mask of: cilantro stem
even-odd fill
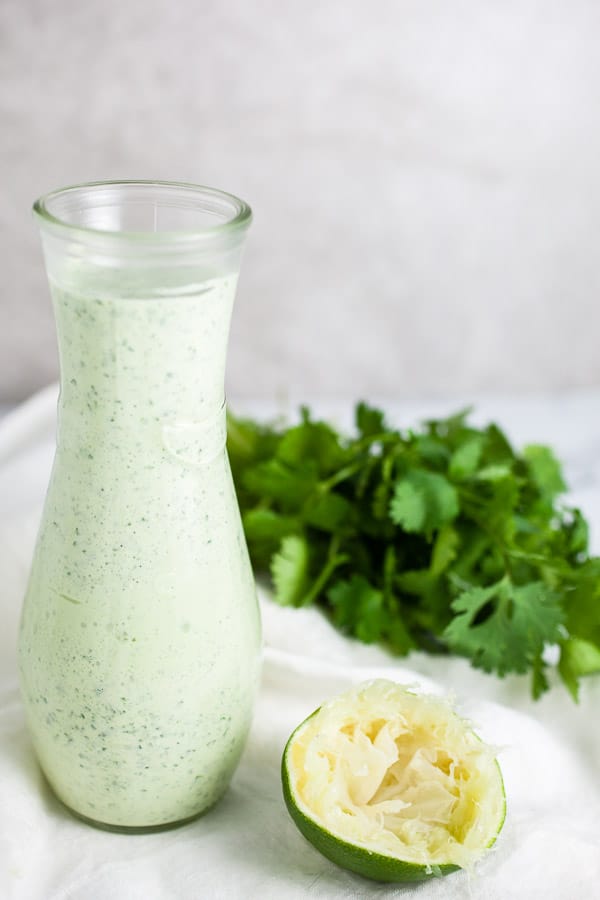
[[[383,444],[381,445],[390,444],[397,445],[401,439],[399,432],[381,432],[381,433],[364,437],[356,440],[352,442],[352,450],[362,450],[369,449],[372,445]]]
[[[334,536],[330,543],[328,560],[314,582],[312,586],[303,599],[302,605],[309,605],[316,601],[322,593],[333,572],[341,565],[349,560],[348,554],[337,554],[337,550],[339,546],[339,540],[338,536]]]
[[[341,469],[328,479],[327,479],[319,483],[319,489],[323,492],[327,492],[341,482],[350,478],[363,468],[363,461],[349,465]]]
[[[557,569],[561,567],[552,561],[553,560],[546,556],[530,552],[521,551],[514,548],[506,548],[506,553],[516,559],[521,559],[527,561],[542,563],[549,568]]]
[[[513,575],[513,570],[512,563],[510,559],[510,551],[503,540],[488,526],[485,520],[481,518],[471,509],[467,512],[468,517],[475,523],[482,532],[488,536],[500,554],[508,577],[512,579]]]

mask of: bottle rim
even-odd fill
[[[231,193],[202,185],[184,182],[145,180],[90,181],[57,189],[40,196],[33,204],[33,211],[43,228],[71,239],[78,237],[84,240],[152,247],[188,248],[227,237],[246,230],[252,221],[252,211],[248,204]],[[154,207],[154,228],[140,230],[98,226],[79,221],[84,215],[110,206],[116,209],[127,204],[144,202]],[[157,228],[157,212],[162,208],[185,210],[209,218],[209,224],[162,229]]]

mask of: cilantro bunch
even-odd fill
[[[467,657],[475,667],[498,674],[531,672],[534,698],[548,689],[546,646],[559,645],[558,671],[576,700],[580,676],[600,670],[600,558],[588,555],[588,528],[580,511],[559,502],[565,488],[559,464],[548,447],[533,444],[517,454],[497,424],[478,429],[469,424],[468,411],[403,432],[389,427],[382,412],[361,402],[355,409],[356,434],[344,437],[324,421],[314,421],[304,407],[299,425],[284,428],[228,417],[228,449],[250,554],[257,573],[271,572],[275,598],[281,605],[322,607],[339,629],[367,643],[379,642],[401,656],[416,647],[434,653],[454,653]]]

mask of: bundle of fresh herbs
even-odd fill
[[[304,407],[299,425],[279,428],[229,416],[228,449],[250,552],[256,573],[271,572],[276,602],[293,606],[320,605],[339,629],[366,642],[379,642],[401,656],[416,647],[435,653],[454,653],[467,657],[474,666],[499,675],[532,671],[532,696],[539,697],[547,688],[548,645],[559,646],[558,671],[576,700],[580,677],[600,670],[600,558],[588,555],[588,527],[580,511],[560,502],[565,488],[560,466],[549,448],[533,444],[517,454],[497,424],[480,429],[469,424],[468,411],[403,432],[390,427],[381,411],[361,403],[356,406],[356,434],[344,437],[324,421],[315,421]]]

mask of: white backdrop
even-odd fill
[[[309,0],[283,3],[279,0],[89,0],[2,0],[0,7],[0,400],[18,399],[56,375],[52,319],[37,236],[29,211],[33,197],[54,187],[83,180],[128,177],[192,180],[230,190],[252,203],[256,217],[247,248],[233,327],[228,377],[230,398],[275,395],[405,396],[493,388],[542,388],[599,382],[600,184],[600,5],[594,0],[377,0]]]

